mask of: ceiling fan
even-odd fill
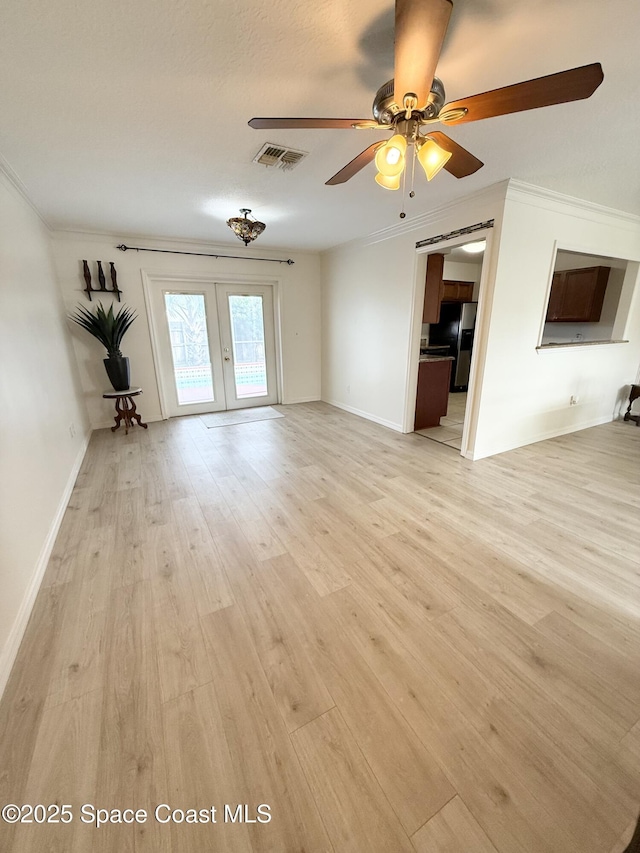
[[[379,185],[392,190],[398,189],[411,149],[430,180],[443,168],[458,179],[471,175],[484,165],[480,160],[440,130],[423,133],[422,128],[439,122],[445,125],[455,125],[590,97],[604,79],[601,64],[594,63],[446,103],[444,85],[434,75],[453,6],[452,0],[395,0],[395,48],[394,79],[380,87],[373,101],[373,119],[303,118],[252,118],[248,124],[255,129],[382,129],[394,132],[390,140],[374,142],[327,181],[328,186],[346,182],[374,159],[378,172],[375,179]]]

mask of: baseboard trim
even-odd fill
[[[398,432],[402,433],[403,429],[401,424],[395,423],[379,417],[337,401],[330,399],[323,398],[323,401],[331,405],[355,415],[376,423]]]
[[[87,450],[91,434],[90,431],[86,436],[78,452],[60,500],[53,520],[43,545],[27,590],[4,647],[0,653],[0,699],[3,694],[20,647],[46,568],[79,472]]]
[[[558,430],[552,430],[541,433],[515,444],[497,449],[491,449],[485,452],[465,456],[472,461],[476,461],[523,447],[542,441],[548,440],[584,430],[611,422],[617,419],[616,417],[607,415],[578,424],[569,425]]]
[[[280,405],[291,405],[301,403],[315,402],[319,402],[322,398],[318,395],[312,395],[314,396],[309,396],[294,398],[285,400],[284,399]]]

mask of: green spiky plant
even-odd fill
[[[114,315],[112,304],[106,312],[101,302],[97,304],[95,314],[83,306],[78,306],[75,314],[69,315],[70,319],[85,329],[92,335],[106,348],[109,358],[122,357],[120,346],[124,335],[136,318],[135,312],[123,305]]]

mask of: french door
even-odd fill
[[[232,284],[149,279],[148,290],[155,341],[154,348],[164,411],[170,417],[273,404],[277,402],[274,320],[272,287],[266,285]]]

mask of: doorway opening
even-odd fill
[[[425,296],[420,338],[420,349],[416,403],[415,433],[461,452],[468,411],[467,401],[472,372],[478,303],[486,243],[485,238],[446,248],[427,256]]]
[[[145,290],[153,335],[153,346],[163,417],[208,413],[251,407],[272,405],[278,402],[273,287],[259,284],[233,284],[173,279],[147,278]]]

